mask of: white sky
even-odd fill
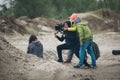
[[[0,0],[0,5],[4,4],[2,3],[7,4],[7,7],[9,7],[9,3],[7,2],[10,0]],[[0,11],[2,9],[0,6]]]
[[[3,4],[3,1],[5,0],[0,0],[0,4]]]

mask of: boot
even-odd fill
[[[67,59],[63,62],[66,63],[71,63],[71,60]]]

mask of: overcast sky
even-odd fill
[[[8,0],[0,0],[0,5],[4,3],[5,5],[6,3],[8,8],[9,7]],[[2,9],[0,6],[0,11]]]
[[[2,4],[4,0],[0,0],[0,4]]]

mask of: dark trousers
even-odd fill
[[[79,58],[79,51],[80,45],[79,44],[75,45],[62,44],[57,46],[57,51],[59,60],[62,60],[63,62],[62,54],[62,50],[70,50],[74,53],[76,53],[74,54],[78,57],[76,58]],[[89,65],[87,62],[87,57],[85,55],[84,62],[83,62],[86,66],[90,66]]]

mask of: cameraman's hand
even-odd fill
[[[55,38],[58,36],[55,32],[54,36],[55,34]]]
[[[61,35],[64,37],[65,37],[65,34]]]

